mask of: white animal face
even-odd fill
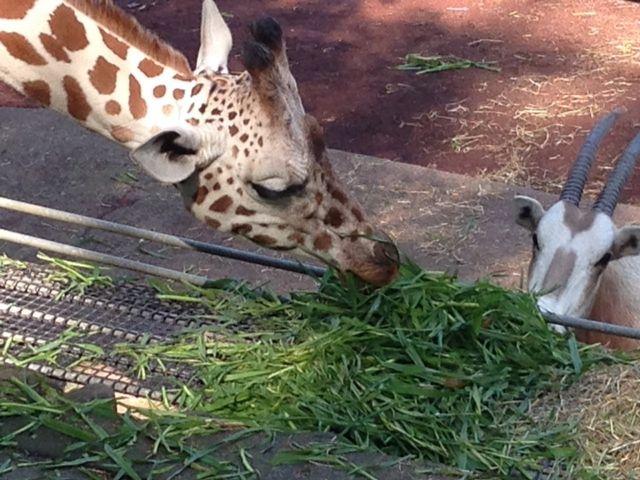
[[[582,316],[588,315],[594,300],[602,274],[610,261],[629,255],[638,254],[638,245],[640,237],[640,227],[628,227],[618,230],[608,215],[594,210],[582,210],[569,202],[559,201],[546,212],[537,200],[526,197],[516,197],[517,223],[529,230],[532,234],[533,250],[529,268],[528,287],[530,291],[540,295],[538,302],[540,308],[559,315]]]

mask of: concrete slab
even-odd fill
[[[513,224],[511,198],[518,193],[529,194],[549,206],[556,198],[524,188],[516,188],[488,181],[345,152],[331,151],[333,163],[337,172],[371,215],[397,240],[402,251],[425,268],[457,273],[465,280],[488,278],[510,287],[523,284],[530,241],[527,234]],[[50,111],[0,108],[0,195],[123,223],[266,253],[270,253],[246,241],[216,232],[200,224],[185,211],[177,192],[173,188],[159,185],[137,170],[124,149],[79,127],[66,118]],[[268,283],[278,291],[313,287],[313,282],[308,278],[275,270],[155,245],[140,245],[131,239],[0,211],[0,226],[13,230],[181,270],[185,269],[215,278],[230,277],[245,279],[256,284]],[[32,259],[35,255],[30,249],[0,243],[0,250],[20,259]],[[640,208],[621,205],[616,214],[619,221],[640,221]],[[149,251],[164,258],[155,258]]]

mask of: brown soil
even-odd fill
[[[328,132],[328,142],[332,147],[472,175],[485,175],[512,183],[527,184],[555,192],[594,117],[621,104],[629,111],[605,145],[593,187],[597,187],[617,154],[632,137],[640,121],[640,103],[635,92],[640,80],[640,3],[621,0],[346,0],[328,2],[323,0],[217,0],[221,10],[231,15],[228,21],[235,35],[233,68],[241,68],[238,58],[248,22],[266,13],[278,18],[285,27],[292,67],[308,109],[320,119]],[[136,15],[141,21],[194,59],[197,53],[200,0],[116,0],[119,4]],[[476,69],[449,71],[421,76],[395,69],[405,54],[414,52],[429,55],[454,55],[478,61],[498,62],[500,73]],[[635,177],[627,190],[625,200],[640,201],[640,175]],[[5,97],[0,88],[0,103],[17,104],[14,96]]]

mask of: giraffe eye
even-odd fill
[[[302,193],[305,189],[307,181],[301,184],[292,185],[283,190],[274,190],[261,185],[255,183],[251,183],[251,185],[256,192],[262,199],[269,200],[278,200],[290,197]]]

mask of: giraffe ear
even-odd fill
[[[201,44],[197,62],[196,73],[201,73],[207,71],[218,73],[228,73],[228,58],[232,45],[232,35],[227,25],[213,0],[204,0],[202,10],[201,33]]]
[[[130,157],[149,175],[160,182],[176,184],[183,181],[193,174],[197,167],[198,161],[198,152],[200,148],[200,139],[194,132],[180,131],[176,129],[162,132],[153,137],[145,143],[131,152]]]

